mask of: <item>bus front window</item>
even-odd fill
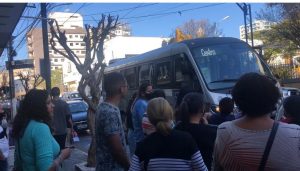
[[[192,53],[200,72],[204,79],[208,88],[213,91],[214,90],[232,88],[238,79],[244,74],[250,72],[255,72],[263,74],[270,74],[266,71],[256,53],[253,52],[251,48],[244,44],[238,43],[233,43],[231,44],[215,45],[211,46],[201,47],[197,47],[192,49]]]

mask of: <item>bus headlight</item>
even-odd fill
[[[220,109],[218,105],[215,105],[211,106],[211,108],[212,112],[217,113],[221,112],[220,111]]]

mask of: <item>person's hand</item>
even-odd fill
[[[66,148],[62,150],[61,149],[61,154],[60,155],[63,160],[64,160],[70,157],[71,152],[70,148]]]
[[[207,125],[208,123],[208,119],[207,121],[206,117],[202,117],[200,120],[200,123],[203,124]]]
[[[72,137],[74,137],[78,136],[77,132],[74,130],[72,130]]]

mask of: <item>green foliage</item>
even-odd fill
[[[51,86],[54,87],[59,87],[62,91],[64,87],[63,84],[63,74],[62,69],[55,69],[57,70],[52,70],[51,73]]]
[[[279,79],[287,79],[292,78],[294,74],[292,68],[290,66],[286,65],[281,65],[277,66],[273,66],[273,68],[271,65],[270,69],[271,67],[272,72],[274,75],[278,76]]]
[[[259,39],[263,41],[264,47],[263,46],[265,60],[268,62],[278,55],[282,56],[286,58],[290,58],[295,55],[296,51],[300,45],[300,4],[284,3],[270,3],[266,5],[265,9],[262,9],[257,15],[257,19],[265,20],[270,21],[276,22],[276,25],[272,26],[270,30],[266,30],[255,33],[254,34],[255,39]],[[281,72],[284,73],[284,71]]]

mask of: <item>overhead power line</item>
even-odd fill
[[[103,12],[101,13],[97,13],[82,15],[83,16],[92,16],[96,15],[107,14],[119,12],[131,10],[146,7],[158,4],[160,3],[152,3],[150,4],[138,5],[134,7],[127,8],[121,9],[110,11]]]
[[[167,15],[176,14],[182,15],[183,13],[196,10],[200,9],[207,8],[211,7],[225,4],[226,3],[221,3],[215,4],[216,3],[208,5],[198,7],[190,8],[181,10],[177,10],[168,12],[157,13],[144,15],[129,17],[118,18],[121,20],[122,19],[134,19],[143,18],[159,16],[163,16]],[[94,19],[92,20],[83,20],[86,21],[95,21]],[[84,16],[88,16],[86,15],[81,15]],[[72,21],[76,21],[78,20],[74,20]]]
[[[132,17],[122,18],[119,19],[128,19],[143,18],[155,16],[167,15],[172,14],[181,14],[188,11],[191,11],[199,9],[211,7],[221,5],[225,3],[219,3],[217,4],[212,4],[198,7],[192,8],[181,10],[174,11],[168,12],[159,13],[144,15]]]
[[[68,19],[64,21],[62,25],[63,25],[72,17],[82,8],[87,4],[83,3],[70,17],[68,17]]]

